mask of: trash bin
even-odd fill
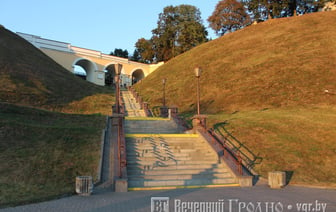
[[[76,193],[79,195],[88,196],[92,193],[93,189],[93,185],[92,176],[77,176],[76,179]]]

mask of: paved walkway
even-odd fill
[[[321,211],[336,212],[336,190],[316,189],[289,186],[283,189],[275,190],[270,189],[265,185],[258,185],[250,188],[230,187],[224,188],[202,189],[183,189],[171,190],[149,191],[135,191],[124,193],[116,193],[106,190],[95,193],[89,197],[75,196],[60,199],[36,204],[27,205],[0,210],[2,212],[16,212],[20,211],[31,212],[41,211],[56,212],[95,211],[124,212],[131,211],[151,211],[151,197],[169,197],[169,201],[170,211],[174,211],[175,207],[179,209],[179,200],[181,200],[180,205],[182,207],[182,201],[197,202],[202,202],[206,201],[213,202],[217,202],[217,206],[224,207],[224,210],[217,210],[217,211],[234,212],[262,211],[263,212],[292,211],[296,212],[301,211],[314,212]],[[216,211],[213,207],[210,211]],[[322,209],[326,206],[326,210]]]

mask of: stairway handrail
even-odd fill
[[[119,98],[119,105],[116,106],[119,107],[119,114],[117,114],[118,123],[117,124],[117,129],[118,155],[119,167],[118,174],[119,178],[127,178],[127,167],[126,148],[126,142],[124,130],[124,122],[123,124],[125,110],[124,106],[124,102],[122,97],[121,94],[121,89],[116,89],[119,90],[119,94],[115,96],[118,98]]]
[[[214,127],[214,129],[209,129],[210,134],[212,134],[216,140],[222,144],[224,146],[230,149],[233,153],[238,154],[239,154],[243,162],[245,167],[251,170],[253,169],[255,165],[259,164],[262,162],[263,158],[259,156],[254,153],[247,147],[229,132],[225,129],[224,124],[225,126],[226,122],[221,122],[223,123],[217,123]]]

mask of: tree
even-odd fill
[[[133,53],[133,54],[130,59],[131,61],[140,62],[141,58],[141,56],[138,50],[136,48]]]
[[[115,48],[114,52],[111,52],[110,55],[111,55],[124,58],[128,58],[129,54],[128,56],[128,51],[126,49],[124,50],[116,48]]]
[[[208,33],[205,27],[202,23],[201,15],[200,11],[196,7],[185,5],[181,5],[180,7],[176,8],[179,15],[178,18],[179,25],[177,26],[178,32],[176,47],[175,51],[179,54],[187,51],[198,45],[207,41],[207,37]]]
[[[145,63],[149,63],[153,62],[154,56],[153,44],[151,40],[147,40],[144,38],[139,38],[135,45],[136,49],[136,50],[139,55],[140,56],[138,61],[141,62]]]
[[[163,13],[159,13],[159,19],[157,23],[157,28],[153,29],[152,32],[153,35],[151,39],[153,46],[154,56],[157,61],[166,61],[198,45],[207,41],[207,32],[202,22],[200,10],[195,7],[190,5],[180,5],[175,7],[173,6],[169,6],[165,7]]]
[[[223,35],[227,32],[231,32],[244,27],[249,24],[250,24],[251,21],[249,16],[246,12],[243,4],[239,2],[236,0],[221,0],[216,6],[215,10],[212,14],[208,19],[209,24],[210,22],[210,26],[218,35]]]
[[[275,18],[283,17],[294,16],[298,14],[302,14],[314,12],[318,11],[318,9],[322,8],[327,0],[243,0],[244,5],[246,6],[248,10],[251,14],[253,19],[258,21],[259,20],[265,20]]]

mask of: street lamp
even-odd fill
[[[120,94],[120,77],[122,66],[121,64],[114,64],[114,66],[116,74],[116,104],[115,102],[116,106],[116,113],[119,114],[120,112],[119,102]]]
[[[166,107],[165,90],[166,80],[166,78],[164,78],[162,79],[163,89],[163,107]]]
[[[201,73],[202,71],[200,67],[197,67],[193,70],[195,71],[195,75],[197,79],[197,115],[200,115],[200,85],[199,85]]]

